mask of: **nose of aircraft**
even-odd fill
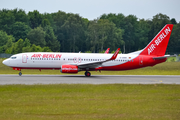
[[[9,64],[9,59],[7,59],[2,62],[3,64],[8,66]]]

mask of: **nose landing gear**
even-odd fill
[[[20,68],[13,67],[13,70],[18,70],[19,72],[19,76],[21,76],[22,75],[21,70]]]
[[[22,74],[20,70],[19,75],[20,77]]]
[[[86,77],[90,77],[91,75],[91,73],[87,71],[86,70],[85,75]]]

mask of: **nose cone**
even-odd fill
[[[6,65],[9,66],[10,62],[9,63],[9,59],[7,59],[2,62],[5,66]]]

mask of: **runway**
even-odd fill
[[[83,75],[24,75],[20,76],[16,75],[0,75],[0,85],[19,84],[31,85],[36,84],[180,84],[180,76],[176,76],[166,75],[168,76],[162,75],[148,75],[150,76],[144,75],[95,75],[90,77],[86,77]]]

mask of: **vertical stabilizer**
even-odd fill
[[[173,26],[173,24],[167,24],[153,39],[143,50],[140,54],[141,55],[151,55],[164,56],[169,40],[172,30]]]

